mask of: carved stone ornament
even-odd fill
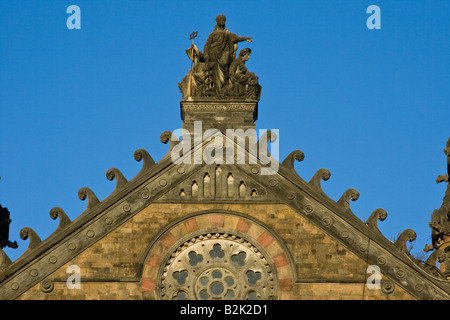
[[[449,180],[450,172],[450,137],[446,144],[446,148],[443,150],[446,156],[447,160],[447,173],[443,175],[439,175],[436,179],[436,183],[447,182],[447,188],[443,200],[442,204],[440,208],[433,211],[429,225],[431,229],[432,237],[432,244],[434,248],[438,248],[445,243],[447,238],[450,233],[450,178]]]
[[[446,148],[442,149],[446,156],[447,168],[447,173],[443,175],[439,175],[436,179],[437,184],[442,182],[447,183],[446,190],[441,207],[433,211],[431,215],[431,219],[429,226],[431,229],[431,234],[432,244],[425,247],[424,251],[439,250],[445,252],[446,258],[444,262],[440,263],[440,270],[446,278],[450,277],[450,200],[450,137],[446,143]]]
[[[40,286],[40,290],[45,293],[49,293],[49,292],[53,291],[54,287],[53,281],[49,279],[45,279],[41,281]]]
[[[275,265],[269,263],[267,257],[248,241],[234,235],[222,233],[215,234],[202,234],[179,246],[172,254],[159,278],[160,288],[158,294],[160,299],[175,300],[245,300],[274,299],[277,290]]]
[[[199,32],[195,32],[190,35],[193,44],[186,50],[187,57],[191,60],[191,68],[187,74],[178,85],[184,100],[191,100],[197,98],[230,99],[259,100],[261,89],[258,78],[253,72],[248,71],[245,62],[249,60],[251,52],[251,48],[244,48],[237,54],[238,43],[243,41],[252,42],[251,37],[244,37],[238,36],[226,29],[225,24],[226,18],[222,13],[216,17],[216,26],[207,39],[203,52],[194,44],[194,40]]]
[[[384,294],[390,294],[394,292],[395,288],[395,286],[393,282],[389,280],[383,280],[381,285],[381,289]]]

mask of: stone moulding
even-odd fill
[[[211,104],[193,104],[182,102],[181,104],[184,111],[210,112],[227,111],[240,111],[244,112],[251,111],[253,112],[255,109],[256,103],[227,104],[223,103]]]
[[[184,100],[180,102],[181,119],[185,121],[185,116],[187,113],[194,114],[208,113],[223,114],[227,114],[231,112],[250,113],[253,115],[253,121],[257,121],[258,109],[258,101],[226,101],[228,100],[220,101],[215,100],[213,101],[203,101],[199,100],[193,101],[186,101]]]

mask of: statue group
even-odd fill
[[[207,39],[203,52],[199,50],[193,41],[191,46],[185,51],[191,61],[191,68],[188,73],[178,85],[184,99],[209,97],[216,98],[235,98],[255,100],[259,100],[261,88],[258,82],[258,77],[247,69],[244,63],[250,59],[251,49],[247,48],[242,49],[236,57],[238,43],[243,41],[252,42],[252,37],[241,37],[227,30],[225,26],[226,17],[221,14],[216,17],[216,25],[214,29]],[[192,40],[196,37],[196,32],[190,36]]]

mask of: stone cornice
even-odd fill
[[[253,120],[256,121],[257,117],[258,105],[258,101],[248,100],[211,100],[213,101],[205,100],[197,100],[189,101],[184,100],[180,102],[181,118],[184,122],[186,113],[221,113],[242,112],[249,113],[249,112],[253,114]]]

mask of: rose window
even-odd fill
[[[199,235],[175,249],[168,257],[164,268],[159,275],[158,295],[162,299],[212,300],[217,299],[227,300],[236,299],[240,300],[247,299],[273,299],[276,295],[276,273],[274,264],[269,262],[267,255],[246,239],[224,233]]]

